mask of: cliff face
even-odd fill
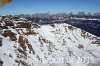
[[[16,19],[13,17],[9,17],[11,18],[6,17],[6,18],[3,19],[2,17],[0,20],[0,46],[0,58],[3,62],[3,66],[95,66],[95,65],[99,66],[100,62],[100,45],[100,38],[89,33],[85,31],[75,27],[68,24],[63,23],[61,24],[52,24],[45,25],[31,24],[25,19],[20,19],[22,18]]]

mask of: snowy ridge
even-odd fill
[[[25,25],[24,28],[21,26],[18,25],[22,23],[17,24],[17,21],[13,21],[14,25],[14,26],[18,26],[14,28],[12,26],[8,26],[7,25],[8,29],[2,29],[0,32],[0,38],[2,38],[2,47],[0,47],[0,59],[3,61],[4,65],[2,66],[96,66],[94,65],[99,66],[100,64],[100,42],[100,38],[93,35],[85,31],[75,27],[68,24],[62,23],[62,24],[44,25],[40,25],[34,24],[29,28],[25,28]],[[55,61],[56,62],[52,61],[51,63],[51,60],[56,60],[54,59],[58,60],[60,59],[61,61],[57,62]],[[65,61],[62,61],[63,60],[61,59],[65,59]],[[3,25],[5,25],[4,22]],[[19,20],[18,22],[20,22]]]

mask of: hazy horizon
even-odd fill
[[[12,2],[7,5],[0,8],[0,15],[10,15],[8,14],[12,15],[23,14],[27,14],[42,13],[48,12],[52,13],[67,12],[67,13],[71,12],[75,13],[80,12],[87,12],[85,13],[89,12],[93,13],[98,12],[100,12],[100,6],[99,8],[100,4],[100,1],[98,0],[93,1],[95,0],[13,0]]]

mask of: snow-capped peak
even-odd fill
[[[10,21],[5,20],[0,22],[0,24],[4,24],[2,25],[0,25],[1,30],[0,31],[0,51],[0,58],[2,62],[3,60],[3,66],[92,66],[96,65],[99,66],[100,62],[100,46],[99,48],[100,42],[100,38],[89,33],[81,29],[70,25],[65,23],[59,24],[52,24],[44,25],[32,24],[30,25],[27,21],[23,19],[24,20],[17,20]]]

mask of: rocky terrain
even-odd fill
[[[99,66],[100,64],[100,37],[94,35],[86,31],[68,24],[64,23],[60,23],[46,24],[43,25],[32,22],[27,20],[28,19],[22,18],[11,16],[1,16],[0,19],[0,63],[4,66]]]

